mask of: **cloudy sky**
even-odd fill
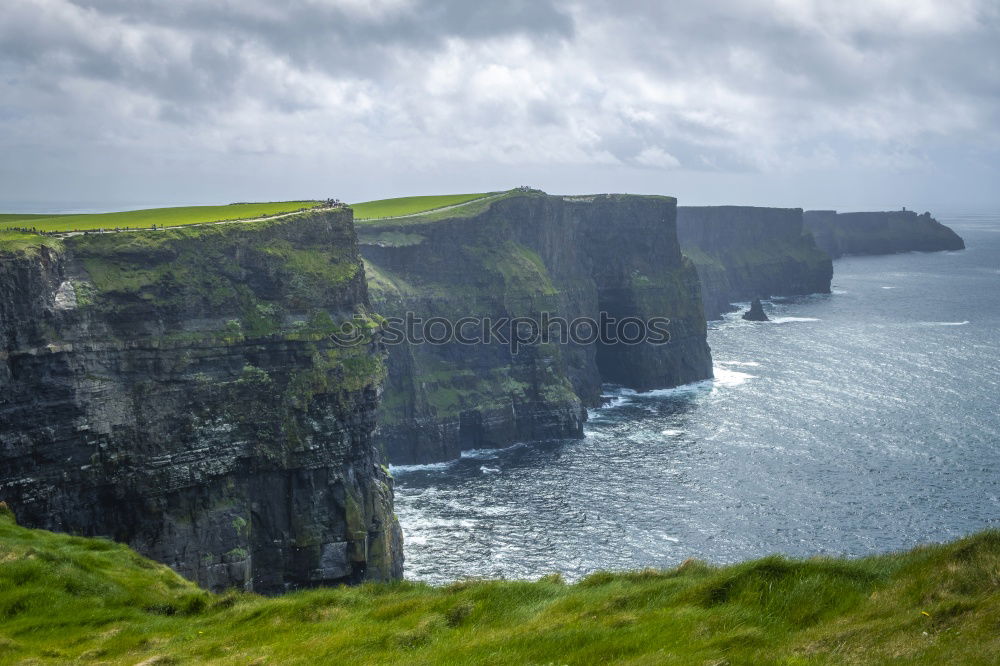
[[[737,203],[818,207],[1000,208],[1000,3],[989,0],[350,0],[5,0],[0,15],[0,200],[7,208],[225,202],[333,196],[352,201],[412,194],[496,190],[526,183],[556,193],[620,191],[674,194],[684,203]]]

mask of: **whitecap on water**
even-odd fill
[[[811,322],[822,321],[818,318],[806,317],[778,317],[771,319],[771,323],[779,324],[797,322]]]
[[[702,380],[702,381],[681,385],[676,387],[652,390],[641,394],[642,396],[657,397],[662,397],[681,394],[694,392],[711,387],[712,380]]]
[[[751,367],[758,367],[761,365],[757,362],[753,361],[720,361],[716,363],[720,364],[719,365]]]
[[[661,431],[661,434],[674,437],[676,436],[680,436],[684,433],[682,430],[674,429],[665,429]]]
[[[756,378],[757,376],[717,366],[713,368],[715,377],[712,381],[715,387],[733,387],[741,385],[750,379]]]
[[[756,376],[730,369],[720,365],[713,365],[713,378],[687,384],[671,388],[653,390],[639,394],[645,397],[663,397],[697,392],[707,390],[712,391],[719,387],[732,387],[737,386]]]
[[[602,407],[596,409],[608,408],[612,408],[620,406],[627,403],[629,401],[629,397],[623,396],[616,396],[616,397],[609,399],[607,403]]]
[[[407,515],[403,525],[404,539],[409,544],[409,539],[418,538],[423,534],[437,530],[471,529],[477,526],[476,521],[470,519],[435,517],[416,512]]]
[[[881,289],[888,290],[895,289],[898,287],[894,286],[881,286]]]
[[[404,474],[409,472],[424,471],[442,471],[448,468],[454,461],[445,461],[436,463],[405,465],[389,465],[389,470],[392,475]]]
[[[966,325],[971,322],[967,320],[959,322],[919,322],[920,325],[927,326],[961,326]]]
[[[498,468],[488,467],[484,465],[480,467],[480,471],[484,474],[498,474],[502,471]]]
[[[506,447],[463,450],[460,454],[461,459],[470,459],[485,460],[494,459],[500,456],[501,452],[507,451],[527,445],[523,442],[519,442]]]
[[[630,402],[631,398],[637,394],[635,390],[627,388],[621,387],[602,393],[602,399],[607,402],[600,407],[588,409],[588,417],[598,417],[601,411],[618,407]]]

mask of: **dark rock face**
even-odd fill
[[[385,362],[376,342],[345,349],[328,336],[335,322],[368,309],[368,296],[349,211],[322,211],[260,223],[229,224],[178,230],[69,237],[29,251],[0,253],[0,498],[8,502],[22,525],[111,538],[129,545],[209,588],[241,587],[269,593],[303,586],[400,577],[402,560],[400,532],[392,510],[392,483],[372,442]]]
[[[518,441],[581,436],[587,406],[599,405],[601,382],[611,382],[641,390],[672,386],[711,377],[711,364],[697,278],[693,265],[682,258],[676,239],[673,198],[624,196],[562,197],[524,192],[501,196],[487,203],[441,214],[358,224],[374,308],[385,316],[402,317],[408,312],[455,321],[462,317],[540,317],[543,312],[572,321],[579,317],[597,318],[601,310],[616,318],[668,316],[671,341],[663,345],[542,344],[522,348],[515,356],[505,344],[389,345],[389,377],[379,418],[379,438],[393,464],[425,463],[456,458],[463,449],[505,446]]]
[[[753,300],[750,308],[742,316],[743,319],[749,321],[764,322],[769,320],[764,310],[760,298]]]
[[[912,211],[901,211],[842,213],[834,211],[806,211],[804,215],[805,224],[815,237],[817,245],[833,258],[849,255],[889,254],[913,251],[951,251],[965,249],[964,241],[953,230],[937,221],[926,212],[920,215]]]
[[[765,295],[800,295],[814,293],[829,293],[833,271],[831,259],[817,247],[811,235],[803,229],[803,210],[738,206],[681,207],[677,209],[677,230],[683,253],[693,261],[699,274],[706,316],[711,319],[733,309],[731,303]]]

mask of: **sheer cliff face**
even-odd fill
[[[81,236],[46,240],[44,246],[0,253],[0,495],[15,510],[20,524],[120,540],[209,588],[243,587],[269,593],[309,585],[398,577],[401,573],[400,531],[393,514],[391,480],[379,463],[372,437],[385,356],[372,342],[345,348],[329,337],[337,321],[368,311],[368,297],[349,210],[326,210],[258,223],[224,224],[179,230]]]
[[[833,270],[830,258],[817,247],[811,235],[803,229],[803,210],[733,206],[689,207],[678,207],[677,220],[678,235],[684,255],[692,259],[698,270],[706,315],[713,319],[732,309],[733,302],[780,295],[796,295],[814,293],[829,293]]]
[[[409,311],[423,318],[442,317],[455,321],[462,317],[540,317],[543,311],[570,321],[581,316],[597,319],[601,310],[619,319],[629,316],[670,318],[671,341],[664,345],[544,344],[523,348],[514,356],[505,344],[406,344],[389,346],[389,378],[379,418],[379,438],[393,464],[421,463],[456,458],[462,449],[502,446],[523,440],[581,436],[586,407],[599,404],[601,382],[611,382],[642,390],[676,385],[712,376],[696,272],[680,255],[675,228],[675,202],[672,198],[621,196],[560,197],[520,192],[437,214],[358,224],[375,309],[383,315],[402,317]]]
[[[951,229],[931,217],[929,213],[918,215],[912,211],[840,213],[833,211],[805,211],[804,218],[806,226],[812,233],[818,246],[833,258],[845,255],[886,254],[914,251],[960,250],[965,248],[964,241]]]

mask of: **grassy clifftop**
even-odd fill
[[[396,217],[416,214],[448,207],[457,206],[490,196],[486,193],[474,193],[472,194],[442,195],[419,196],[385,199],[352,204],[356,220],[361,220]]]
[[[239,203],[209,206],[182,206],[91,214],[29,214],[7,213],[0,214],[0,231],[26,229],[48,232],[88,231],[119,228],[146,229],[153,227],[169,227],[254,219],[286,214],[319,206],[321,202],[313,200],[298,201]],[[352,204],[357,219],[374,219],[406,216],[461,205],[488,197],[488,193],[402,197]]]
[[[337,663],[630,664],[994,663],[1000,644],[1000,531],[988,531],[950,544],[858,560],[768,558],[721,568],[691,561],[674,570],[593,575],[572,586],[551,577],[534,582],[476,581],[436,588],[414,583],[376,584],[293,593],[274,599],[245,593],[209,594],[166,569],[115,543],[21,528],[0,508],[0,663],[63,663],[80,660],[107,663]]]
[[[0,216],[0,229],[31,228],[47,232],[59,232],[122,228],[128,227],[132,229],[177,226],[236,220],[252,219],[289,213],[319,206],[319,201],[291,201],[286,202],[243,203],[215,206],[172,207],[96,214],[58,215],[51,216],[6,214]]]
[[[522,187],[506,191],[478,194],[430,196],[389,199],[352,205],[360,232],[423,225],[441,221],[476,217],[499,203],[510,199],[543,198],[549,196],[544,191]],[[601,194],[597,195],[575,195],[559,197],[568,202],[580,203],[591,202],[597,199],[657,199],[677,203],[674,197],[658,195]]]

